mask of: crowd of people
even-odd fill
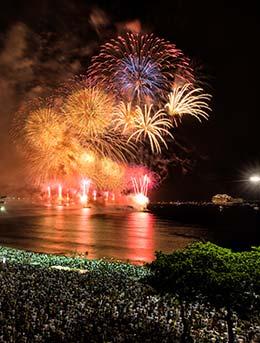
[[[179,307],[175,299],[169,296],[163,296],[156,294],[154,290],[141,281],[148,272],[146,268],[121,263],[74,258],[28,253],[11,249],[0,248],[0,342],[109,342],[179,342],[182,329]],[[207,310],[197,304],[190,308],[193,319],[192,334],[195,342],[227,342],[225,322],[221,320],[213,310]],[[246,342],[249,328],[254,334],[258,329],[257,324],[249,323],[245,331],[238,321],[236,331],[240,330],[240,342]]]

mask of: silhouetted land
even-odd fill
[[[258,202],[252,203],[233,204],[219,205],[211,203],[187,202],[162,202],[158,203],[153,203],[148,206],[149,211],[159,216],[187,224],[200,225],[204,225],[210,228],[213,236],[215,231],[218,235],[222,231],[225,235],[225,242],[222,242],[217,236],[214,241],[222,245],[231,247],[237,249],[246,248],[252,245],[258,245],[260,242],[260,206]]]

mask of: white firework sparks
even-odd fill
[[[142,141],[148,138],[152,152],[159,153],[161,152],[161,143],[167,148],[167,144],[163,136],[170,136],[172,139],[173,137],[169,131],[172,126],[171,121],[165,117],[164,110],[159,110],[153,114],[152,111],[152,105],[144,105],[144,110],[139,106],[136,107],[136,115],[134,123],[134,132],[129,136],[128,142],[135,138],[135,142]]]
[[[127,132],[131,129],[133,128],[136,115],[136,110],[134,106],[133,106],[131,102],[124,103],[122,100],[117,107],[116,105],[115,114],[115,116],[113,120],[116,129],[121,129],[123,134]]]
[[[190,115],[196,118],[201,122],[201,118],[208,119],[209,116],[207,112],[211,110],[209,106],[209,102],[211,98],[211,94],[205,94],[202,88],[192,88],[192,85],[188,83],[182,86],[175,87],[169,95],[168,98],[169,98],[168,102],[165,106],[169,115],[172,117],[177,126],[176,118],[181,119],[183,115]]]

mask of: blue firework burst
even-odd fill
[[[127,33],[126,35],[117,37],[101,47],[100,53],[92,59],[92,63],[90,67],[88,76],[93,80],[98,83],[102,82],[106,88],[111,88],[123,100],[131,101],[138,104],[152,100],[152,102],[166,98],[174,83],[180,81],[189,82],[193,82],[193,73],[189,61],[175,45],[156,37],[152,34],[141,34]]]
[[[128,56],[121,60],[121,65],[118,70],[115,74],[115,79],[122,89],[122,92],[127,95],[128,99],[136,99],[140,100],[145,97],[153,98],[160,92],[163,86],[164,78],[162,74],[158,65],[148,57],[142,56]]]

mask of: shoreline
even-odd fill
[[[136,277],[141,277],[147,275],[148,269],[143,265],[137,265],[130,262],[126,262],[115,259],[109,259],[105,258],[97,259],[89,259],[80,255],[70,256],[59,254],[51,254],[27,251],[28,250],[19,249],[0,245],[0,262],[2,262],[4,257],[6,259],[6,263],[23,264],[34,266],[38,266],[45,267],[49,268],[55,266],[60,266],[73,268],[78,269],[87,269],[88,271],[92,271],[97,269],[107,269],[105,270],[113,269],[117,269],[119,266],[126,273],[130,273],[130,275],[134,275]]]
[[[35,251],[27,249],[22,248],[18,248],[11,245],[7,245],[4,242],[0,243],[0,263],[1,261],[1,249],[8,249],[19,252],[38,255],[44,255],[72,259],[79,259],[91,261],[98,261],[100,260],[104,262],[111,263],[116,263],[130,265],[138,267],[143,267],[146,263],[150,263],[150,261],[136,260],[125,259],[125,260],[118,259],[111,257],[106,257],[106,256],[99,258],[89,258],[88,256],[88,252],[84,253],[78,253],[77,251],[69,253],[65,253],[61,252],[60,253],[40,251]]]

